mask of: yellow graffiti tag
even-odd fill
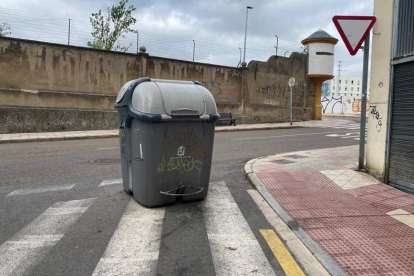
[[[168,163],[166,162],[164,157],[163,157],[157,168],[157,172],[162,174],[162,173],[166,172],[179,171],[180,173],[187,172],[191,172],[195,170],[199,172],[202,170],[202,162],[191,157],[173,157],[169,158]]]

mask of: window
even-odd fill
[[[354,81],[352,79],[351,82],[352,86],[354,83]]]
[[[359,82],[358,80],[357,85],[360,85],[360,81]]]
[[[353,91],[353,87],[351,87],[351,91]]]
[[[347,95],[345,92],[344,96],[346,97]]]
[[[347,87],[345,87],[344,90],[347,91]]]
[[[334,87],[333,85],[332,90],[335,90],[335,86]]]
[[[339,84],[341,84],[341,80],[339,80]]]
[[[357,92],[359,92],[359,87],[357,87]]]
[[[354,94],[350,94],[351,98],[353,95]]]
[[[345,80],[345,84],[348,84],[348,80]]]
[[[341,86],[339,86],[338,89],[338,91],[341,91]]]

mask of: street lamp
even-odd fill
[[[248,6],[246,8],[246,18],[245,33],[244,48],[243,62],[245,62],[246,48],[247,31],[248,13],[249,8],[250,9],[254,9],[252,8],[254,7]]]
[[[284,57],[286,57],[286,55],[289,51],[289,50],[284,53]]]
[[[276,39],[276,46],[274,46],[276,50],[276,55],[277,57],[278,43],[278,37],[279,36],[275,35]]]

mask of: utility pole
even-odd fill
[[[68,19],[69,23],[68,30],[68,45],[70,45],[70,33],[71,23],[71,19]]]
[[[137,53],[139,53],[139,30],[136,31],[137,35],[137,43],[136,41],[137,47]]]
[[[193,40],[193,63],[195,60],[195,40]]]
[[[278,43],[278,37],[279,36],[275,35],[276,39],[276,46],[274,46],[276,50],[275,56],[276,55],[277,57]]]
[[[364,52],[363,63],[363,74],[362,85],[361,108],[360,138],[359,159],[359,169],[361,170],[365,168],[365,144],[366,110],[367,91],[368,73],[369,58],[370,36],[369,32],[365,39],[363,48]]]
[[[336,62],[338,62],[338,68],[337,70],[338,74],[337,87],[338,95],[340,94],[339,90],[340,84],[340,77],[342,72],[346,72],[345,71],[344,69],[341,69],[345,67],[345,62],[342,60],[340,60]],[[343,103],[342,105],[342,115],[343,113]]]
[[[337,87],[337,91],[339,91],[340,77],[342,72],[346,72],[345,71],[344,69],[341,69],[345,67],[345,62],[343,60],[339,60],[338,62],[337,60],[338,66],[337,65],[338,69],[337,70],[338,74]]]
[[[246,16],[245,33],[244,48],[243,62],[245,62],[246,51],[246,47],[247,33],[247,29],[248,15],[248,11],[249,9],[253,9],[253,7],[249,6],[247,6],[246,9]]]
[[[242,54],[242,50],[239,46],[240,56],[239,62],[237,66],[238,67],[239,67],[241,63]]]

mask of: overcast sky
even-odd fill
[[[136,7],[135,16],[138,20],[134,29],[140,30],[140,39],[139,46],[145,45],[149,54],[186,59],[192,59],[193,39],[196,44],[196,61],[219,63],[219,60],[238,63],[239,59],[239,47],[243,48],[246,11],[246,6],[253,6],[254,10],[249,10],[247,48],[246,61],[254,58],[264,60],[275,52],[276,34],[279,38],[279,46],[278,55],[282,55],[287,51],[301,51],[300,41],[320,28],[339,39],[340,37],[332,22],[333,15],[373,15],[373,0],[291,0],[229,1],[211,0],[205,1],[175,0],[161,0],[151,1],[131,0],[128,2]],[[0,4],[0,22],[9,22],[13,32],[11,36],[26,37],[33,39],[46,40],[61,39],[63,44],[67,39],[67,19],[72,18],[72,44],[86,44],[90,30],[89,18],[91,13],[117,3],[119,1],[51,0],[2,0]],[[362,76],[362,51],[353,57],[349,55],[341,39],[336,47],[335,61],[343,60],[347,63],[343,75]],[[136,48],[136,37],[132,34],[127,36],[127,40]],[[228,64],[234,66],[238,64]]]

